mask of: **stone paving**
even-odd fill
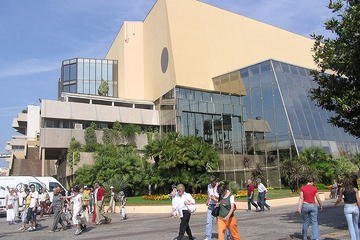
[[[20,232],[16,231],[21,225],[7,225],[4,218],[0,218],[0,239],[13,240],[33,240],[86,239],[90,240],[111,239],[138,240],[142,239],[163,240],[173,240],[177,235],[179,224],[179,220],[170,217],[166,214],[130,214],[128,220],[122,221],[118,214],[113,216],[113,224],[96,226],[90,225],[87,231],[79,236],[73,236],[74,229],[53,233],[48,232],[52,222],[52,217],[46,217],[38,222],[42,225],[37,232]],[[270,211],[258,213],[254,212],[247,212],[243,210],[237,210],[236,215],[238,221],[239,231],[243,240],[259,240],[257,239],[277,240],[302,239],[301,232],[301,216],[295,212],[297,206],[278,207],[274,208]],[[321,239],[332,240],[346,240],[349,238],[342,206],[337,207],[333,207],[334,201],[326,201],[326,207],[319,215],[320,228],[321,232]],[[204,223],[206,218],[205,213],[197,213],[192,216],[191,221],[191,226],[194,236],[199,240],[204,240]],[[212,239],[217,239],[216,230]]]

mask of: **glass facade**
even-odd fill
[[[309,98],[309,90],[316,86],[308,69],[272,60],[268,60],[212,79],[218,92],[210,92],[180,88],[173,89],[156,101],[156,107],[160,112],[161,132],[177,131],[186,136],[191,135],[202,137],[206,142],[215,146],[220,156],[220,162],[218,171],[224,179],[235,180],[244,188],[247,179],[251,177],[251,172],[259,163],[265,172],[268,186],[281,186],[280,162],[286,159],[291,159],[297,155],[305,148],[315,146],[322,148],[328,153],[337,156],[343,152],[352,153],[360,152],[360,141],[346,133],[341,129],[333,126],[326,121],[332,114],[316,106],[314,102]],[[232,94],[225,93],[221,91],[231,92]]]
[[[109,89],[107,96],[112,97],[117,97],[117,70],[118,64],[116,60],[96,59],[91,59],[75,58],[77,59],[64,60],[62,66],[61,71],[60,88],[60,92],[65,92],[85,94],[92,95],[99,95],[98,90],[102,82],[105,81],[108,83]]]

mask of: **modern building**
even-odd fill
[[[221,158],[217,172],[226,179],[232,179],[243,185],[258,164],[266,171],[267,184],[273,186],[281,185],[279,166],[282,160],[295,157],[306,147],[317,146],[335,156],[345,152],[354,153],[360,151],[360,142],[343,131],[330,125],[327,120],[331,114],[315,106],[308,96],[308,90],[315,86],[309,71],[316,68],[311,51],[314,43],[312,39],[207,4],[197,0],[158,0],[143,21],[124,22],[108,51],[104,59],[92,59],[76,58],[63,61],[59,86],[59,100],[41,100],[40,129],[40,141],[43,175],[46,160],[57,159],[57,163],[62,162],[70,141],[74,136],[84,143],[83,129],[92,122],[96,122],[99,128],[110,128],[115,121],[140,125],[145,131],[159,128],[160,133],[176,131],[184,135],[196,135],[215,146]],[[138,136],[138,149],[142,148],[147,141],[144,136]]]

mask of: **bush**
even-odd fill
[[[327,190],[328,189],[326,185],[325,184],[317,183],[313,185],[319,189],[317,190]]]

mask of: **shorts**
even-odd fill
[[[37,208],[36,210],[36,207],[34,212],[33,209],[34,208],[28,208],[27,219],[27,221],[36,221]]]
[[[72,218],[73,225],[82,224],[86,223],[85,222],[83,213],[81,211],[81,215],[79,216],[74,214]],[[78,211],[73,211],[76,212]]]

